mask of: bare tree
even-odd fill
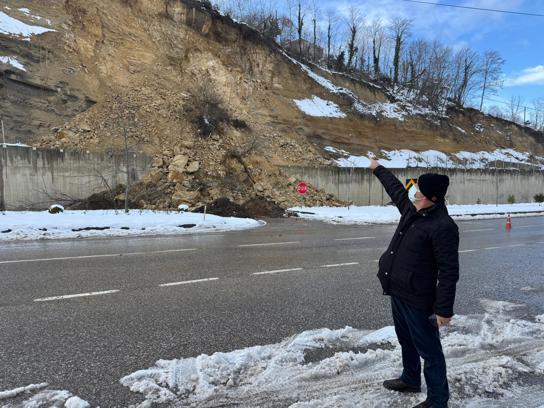
[[[402,49],[409,34],[412,22],[408,19],[402,18],[397,18],[393,20],[391,27],[394,43],[394,49],[393,66],[394,70],[393,75],[393,83],[398,85],[399,79],[399,74],[400,60]]]
[[[351,69],[354,57],[357,54],[358,48],[356,45],[357,41],[357,35],[359,31],[362,21],[362,17],[361,13],[359,9],[353,6],[351,6],[349,10],[348,26],[349,32],[349,38],[347,50],[348,50],[348,54],[347,69]]]
[[[406,65],[407,77],[405,82],[411,89],[419,89],[421,79],[426,71],[426,67],[430,52],[430,47],[427,41],[421,40],[417,40],[411,44],[408,50],[407,62]]]
[[[299,45],[299,57],[302,58],[302,36],[304,24],[304,21],[305,15],[303,14],[301,0],[299,0],[298,3],[297,25],[297,29]]]
[[[536,130],[544,130],[544,98],[538,98],[534,100],[533,99],[532,105],[533,103],[533,111],[534,121],[533,119],[534,126]]]
[[[332,27],[334,16],[333,12],[329,12],[328,16],[327,25],[327,66],[329,69],[331,65],[330,62],[331,53],[332,33]]]
[[[313,59],[314,63],[318,59],[316,53],[317,55],[317,21],[319,17],[319,9],[318,9],[316,1],[314,0],[313,2],[312,13],[313,35]]]
[[[521,97],[517,96],[512,96],[509,101],[508,107],[509,109],[508,114],[509,112],[509,119],[513,122],[519,123],[521,121],[520,118],[520,110],[521,112],[522,102]]]
[[[479,72],[479,57],[476,52],[467,47],[463,47],[454,54],[453,61],[452,96],[455,103],[460,106],[464,105],[467,99],[477,86],[476,78]]]
[[[380,76],[380,56],[383,43],[385,37],[384,28],[382,21],[380,17],[372,22],[371,26],[372,46],[373,65],[374,77],[377,78]]]
[[[480,105],[480,110],[483,110],[483,103],[486,92],[493,94],[502,87],[503,81],[501,81],[502,70],[505,60],[495,51],[486,51],[483,56],[481,70],[480,68],[481,78],[480,86],[482,91]]]

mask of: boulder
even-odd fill
[[[200,168],[200,164],[198,161],[194,161],[190,163],[189,164],[186,169],[186,172],[190,174],[197,172]]]
[[[186,166],[189,160],[188,156],[186,155],[176,155],[172,160],[170,164],[169,169],[171,171],[177,171],[181,173],[183,173]]]
[[[183,172],[176,170],[170,170],[170,172],[168,174],[168,181],[171,182],[177,183],[181,183],[184,181],[185,177],[185,176],[183,173]]]
[[[165,163],[162,157],[157,156],[155,157],[154,157],[152,161],[151,166],[155,168],[163,167]]]
[[[192,191],[180,190],[178,188],[172,196],[172,201],[175,206],[177,206],[181,204],[192,204],[196,202],[199,195],[199,193],[197,192]]]

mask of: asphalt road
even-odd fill
[[[118,384],[120,378],[139,369],[150,367],[159,359],[170,359],[273,343],[304,330],[326,327],[333,329],[349,326],[367,329],[379,328],[391,324],[388,299],[382,296],[376,276],[377,260],[393,233],[394,226],[338,226],[302,220],[269,220],[268,226],[251,231],[176,237],[151,237],[3,243],[0,252],[0,391],[34,383],[48,382],[51,388],[68,390],[95,405],[125,407],[143,399]],[[544,217],[515,218],[513,231],[505,232],[503,220],[478,220],[458,222],[461,230],[461,278],[458,288],[456,313],[480,312],[478,298],[489,298],[527,303],[533,313],[544,313]]]

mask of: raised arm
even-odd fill
[[[374,175],[378,178],[388,194],[402,215],[404,215],[410,211],[414,207],[408,196],[408,192],[403,185],[389,170],[382,166],[375,160],[371,158],[371,162],[369,168],[373,170]]]

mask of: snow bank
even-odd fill
[[[295,100],[294,101],[298,108],[302,111],[308,115],[318,117],[342,118],[346,117],[346,114],[342,112],[338,105],[330,101],[324,100],[314,95],[311,99]]]
[[[170,403],[182,406],[212,407],[220,405],[314,407],[324,408],[385,407],[402,407],[411,406],[424,399],[424,395],[404,395],[387,391],[381,385],[382,381],[399,375],[401,368],[400,347],[391,326],[372,332],[347,327],[339,330],[320,329],[301,333],[276,344],[251,347],[224,353],[172,360],[159,360],[154,367],[138,371],[121,379],[122,384],[143,395],[148,403]],[[442,341],[448,363],[451,393],[451,407],[484,407],[541,406],[544,402],[544,323],[519,319],[520,305],[486,300],[482,302],[485,314],[454,317],[452,326],[442,329]]]
[[[300,218],[304,218],[323,221],[338,224],[382,224],[395,223],[400,220],[400,216],[399,212],[395,206],[350,206],[350,208],[344,207],[294,207],[289,209],[289,211],[297,212]],[[448,211],[455,219],[496,218],[504,217],[503,213],[530,212],[544,214],[544,204],[532,203],[520,203],[516,204],[484,205],[485,204],[476,205],[448,205]]]
[[[34,35],[38,35],[55,30],[39,26],[34,26],[26,24],[21,21],[14,18],[1,11],[0,12],[0,33],[6,34],[14,36],[19,36],[24,38],[28,38]]]
[[[21,387],[15,389],[4,391],[0,391],[0,400],[11,398],[15,397],[23,393],[42,389],[47,387],[49,385],[46,383],[42,383],[40,384],[32,384],[27,386]]]
[[[513,149],[497,149],[492,152],[483,151],[474,153],[462,151],[449,155],[436,150],[429,150],[421,152],[417,152],[407,149],[395,150],[391,151],[383,150],[377,154],[369,151],[367,155],[363,156],[352,155],[347,151],[328,146],[324,150],[341,157],[335,160],[336,164],[340,167],[367,167],[370,163],[368,156],[382,157],[377,161],[383,165],[390,168],[457,168],[470,169],[501,168],[509,167],[506,163],[519,164],[533,166],[537,168],[544,169],[544,157],[536,156],[532,156],[526,152],[519,152]]]
[[[84,408],[89,408],[90,404],[77,396],[73,396],[69,391],[63,390],[52,390],[44,389],[48,387],[48,383],[43,383],[41,384],[32,384],[28,386],[18,388],[11,390],[0,392],[0,400],[6,400],[17,397],[23,394],[27,395],[35,393],[33,395],[16,405],[1,405],[6,408],[15,407],[29,408],[46,407]]]
[[[0,213],[0,241],[18,240],[91,237],[104,236],[122,236],[164,234],[182,234],[200,232],[210,232],[249,229],[262,226],[265,222],[248,219],[207,215],[204,221],[203,214],[170,212],[160,212],[132,210],[127,215],[123,211],[103,210],[101,211],[68,211],[58,214],[50,214],[46,211],[42,212],[10,212]]]
[[[24,71],[26,71],[26,70],[23,64],[18,61],[15,57],[1,56],[0,57],[0,62],[3,63],[10,65],[17,69]]]

